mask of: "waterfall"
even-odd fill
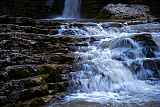
[[[160,23],[150,23],[134,25],[127,25],[120,27],[115,27],[116,22],[102,22],[98,23],[90,22],[78,22],[68,23],[67,21],[66,25],[63,25],[59,31],[60,35],[69,36],[79,38],[77,37],[87,38],[79,43],[87,42],[90,46],[78,46],[75,54],[76,58],[75,65],[76,72],[69,73],[70,81],[70,87],[68,88],[68,92],[71,92],[71,95],[65,97],[65,101],[64,105],[69,107],[73,107],[81,105],[87,107],[91,106],[98,107],[109,107],[107,106],[116,107],[137,107],[144,106],[148,107],[153,105],[158,106],[160,105],[160,42]],[[53,107],[63,107],[58,105]]]
[[[64,18],[80,18],[80,14],[81,4],[81,0],[65,0],[65,4],[62,16]]]

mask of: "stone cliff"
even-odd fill
[[[4,15],[8,14],[11,16],[22,16],[34,18],[52,18],[61,15],[64,7],[64,4],[65,0],[7,0],[9,1],[5,0],[4,1],[0,3],[1,8],[0,11],[0,15]],[[128,1],[114,0],[109,1],[107,0],[82,0],[81,9],[81,17],[84,18],[92,18],[96,17],[99,12],[102,8],[108,4],[112,3],[115,4],[121,3],[122,4],[141,4],[149,6],[150,10],[151,9],[150,13],[158,17],[160,16],[159,11],[160,11],[159,7],[160,1],[158,0],[126,0]]]

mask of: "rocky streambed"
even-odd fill
[[[35,21],[34,19],[18,17],[1,17],[0,22],[1,22],[0,27],[0,104],[4,105],[8,104],[12,106],[15,105],[42,105],[51,102],[55,100],[62,100],[66,94],[66,89],[69,85],[68,80],[69,80],[68,73],[74,71],[73,66],[75,58],[73,53],[77,48],[79,46],[84,46],[88,45],[82,42],[89,38],[74,37],[65,35],[59,35],[59,30],[64,23],[56,21],[47,21],[39,20]],[[64,34],[70,33],[70,31],[64,32]]]
[[[62,99],[71,92],[75,92],[78,88],[78,84],[74,80],[68,81],[79,75],[76,71],[82,70],[82,64],[81,60],[84,60],[80,54],[75,54],[76,52],[80,52],[85,53],[91,49],[87,47],[91,45],[97,46],[101,39],[107,38],[105,33],[104,33],[103,29],[108,32],[112,31],[119,32],[118,29],[128,31],[127,29],[123,29],[124,26],[130,26],[132,30],[137,32],[154,31],[159,31],[159,25],[153,25],[151,30],[147,25],[153,21],[128,21],[124,20],[105,23],[106,19],[102,22],[97,22],[97,20],[59,20],[35,20],[30,18],[22,17],[14,17],[4,16],[0,18],[0,84],[0,104],[10,106],[37,106],[49,104]],[[146,50],[144,50],[147,54],[149,58],[155,57],[155,54],[151,50],[158,51],[159,48],[149,35],[149,39],[141,38],[142,34],[138,36],[134,36],[131,38],[141,42],[144,40],[146,44],[146,42],[151,41],[151,42]],[[153,73],[153,77],[159,78],[158,69],[154,70],[154,67],[146,66],[145,70],[148,68],[155,73]],[[136,63],[131,65],[130,69],[136,72],[140,69]],[[119,56],[115,56],[113,59],[123,62],[123,59],[119,58]],[[127,57],[131,57],[131,60],[135,56],[131,53],[127,53]],[[139,25],[144,27],[140,30],[134,26]],[[102,42],[101,47],[105,47],[108,43]],[[117,46],[123,45],[123,39],[121,44]],[[156,64],[159,65],[159,59]],[[98,36],[95,34],[99,34],[103,34]],[[123,65],[128,66],[124,62]],[[111,48],[117,48],[115,43],[115,47]],[[101,73],[102,76],[106,74]],[[116,43],[118,43],[116,41],[112,41]],[[132,65],[135,66],[137,67],[132,67]],[[149,63],[152,61],[148,61]],[[148,36],[145,37],[148,38]],[[128,46],[128,44],[125,45]]]

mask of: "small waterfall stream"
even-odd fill
[[[73,93],[65,98],[66,103],[62,104],[54,105],[56,107],[62,106],[75,107],[75,106],[82,107],[90,107],[119,106],[129,107],[136,106],[159,106],[160,104],[160,67],[160,23],[148,23],[133,25],[125,25],[121,24],[121,27],[115,27],[116,22],[106,22],[98,23],[88,22],[80,23],[76,22],[75,26],[70,26],[74,23],[65,23],[60,30],[60,35],[80,36],[85,37],[89,37],[88,44],[89,42],[89,46],[79,47],[75,53],[75,55],[80,56],[80,60],[76,63],[78,67],[76,72],[70,73],[71,80],[69,89],[69,91]],[[70,31],[66,35],[65,31]],[[72,34],[70,33],[72,30]]]
[[[81,4],[81,0],[65,0],[65,4],[62,16],[64,18],[80,18],[80,14]]]

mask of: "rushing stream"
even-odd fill
[[[89,39],[85,41],[90,45],[78,47],[77,51],[75,52],[75,56],[80,57],[78,61],[74,64],[77,66],[77,71],[69,73],[70,81],[70,86],[68,90],[71,94],[65,97],[64,102],[60,103],[55,103],[50,106],[57,107],[99,107],[118,106],[122,107],[127,106],[135,106],[160,106],[160,84],[159,80],[160,76],[160,29],[160,23],[148,23],[144,21],[142,22],[138,21],[136,25],[129,25],[129,23],[107,22],[72,22],[74,23],[67,22],[62,25],[59,31],[59,35],[66,35],[78,37],[88,37]]]

